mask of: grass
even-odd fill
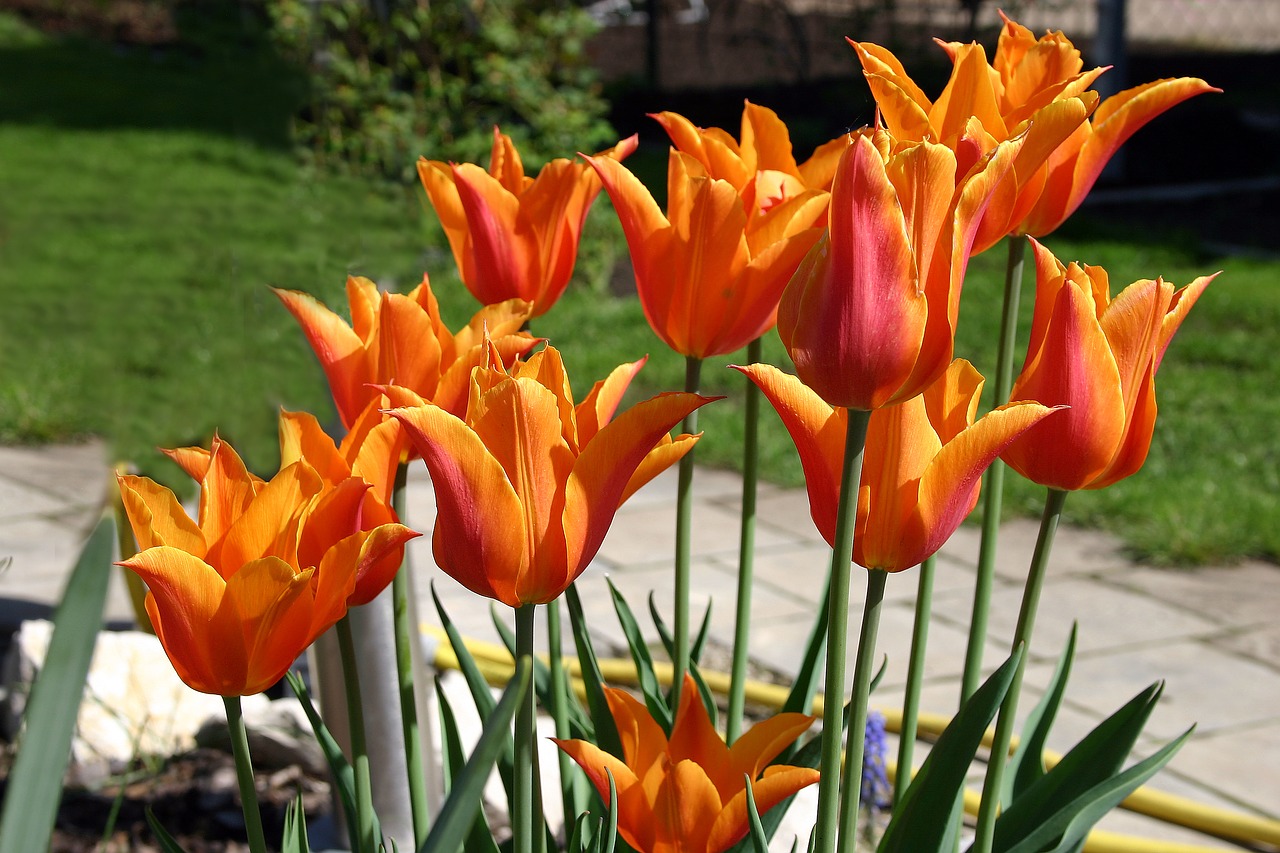
[[[42,86],[0,89],[0,257],[0,442],[56,442],[92,433],[107,436],[118,454],[171,484],[183,479],[153,448],[206,442],[215,429],[238,445],[253,468],[267,472],[276,462],[275,415],[279,406],[312,411],[334,422],[322,375],[292,320],[267,289],[271,285],[308,290],[332,305],[341,303],[344,277],[353,272],[405,290],[429,270],[446,317],[455,328],[474,310],[419,190],[313,173],[299,164],[288,147],[288,118],[300,83],[253,44],[171,53],[125,52],[90,43],[47,40],[7,20],[0,21],[0,74],[7,80],[39,68]],[[1207,256],[1187,234],[1119,231],[1082,220],[1047,241],[1060,256],[1107,266],[1116,286],[1158,273],[1178,283],[1226,267],[1176,338],[1159,376],[1161,416],[1148,465],[1140,474],[1108,490],[1071,496],[1068,519],[1113,530],[1144,560],[1182,564],[1280,555],[1277,503],[1280,473],[1273,433],[1280,416],[1280,263]],[[580,394],[614,365],[650,353],[635,394],[680,388],[685,366],[648,329],[636,298],[610,296],[605,282],[623,251],[612,211],[599,202],[590,219],[578,279],[563,300],[534,329],[562,348]],[[995,336],[1004,251],[1000,247],[975,260],[965,294],[957,352],[986,370]],[[704,368],[704,391],[729,397],[703,410],[700,460],[714,465],[738,465],[742,378],[720,367],[728,357]],[[765,412],[764,471],[775,483],[801,483],[795,452],[773,414]],[[1013,482],[1006,502],[1012,513],[1039,513],[1040,490]],[[766,360],[786,363],[776,336],[768,337]],[[83,81],[110,79],[111,86],[85,86]]]

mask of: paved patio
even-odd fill
[[[1197,732],[1152,786],[1205,804],[1278,820],[1280,814],[1280,567],[1258,562],[1183,570],[1150,569],[1128,563],[1113,539],[1095,531],[1060,529],[1037,625],[1023,709],[1047,680],[1073,619],[1080,623],[1078,657],[1051,748],[1062,752],[1111,711],[1156,679],[1165,679],[1165,693],[1137,749],[1144,756],[1195,722]],[[47,610],[58,598],[81,541],[95,522],[109,482],[106,460],[100,444],[39,448],[0,447],[0,558],[13,558],[0,577],[0,627]],[[753,664],[784,679],[795,666],[815,611],[829,552],[810,522],[804,492],[765,486],[761,492],[751,646]],[[603,578],[610,576],[641,615],[646,594],[654,589],[659,607],[669,613],[675,475],[668,473],[640,492],[621,510],[594,564],[578,583],[603,655],[623,651]],[[702,469],[695,478],[693,597],[698,614],[714,596],[711,643],[723,649],[732,643],[740,481],[734,474]],[[966,527],[945,547],[938,563],[923,709],[948,714],[955,711],[971,600],[978,532]],[[1033,521],[1006,524],[1002,536],[986,662],[992,668],[1006,653],[1037,528]],[[880,631],[880,649],[889,667],[872,705],[896,708],[901,702],[917,572],[890,577]],[[411,548],[422,618],[435,621],[426,582],[434,579],[437,592],[465,635],[494,641],[488,606],[434,568],[427,535]],[[1107,818],[1102,825],[1111,831],[1226,850],[1243,848],[1122,811]],[[418,464],[409,479],[409,525],[429,532],[435,505],[424,467]],[[129,621],[128,599],[117,576],[113,581],[107,616],[111,621]]]

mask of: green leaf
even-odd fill
[[[615,780],[610,770],[605,770],[609,784],[609,798],[605,829],[603,834],[604,846],[602,853],[614,853],[617,839],[618,811],[618,800]]]
[[[53,620],[53,630],[43,667],[32,688],[23,717],[25,725],[17,755],[12,767],[0,820],[0,851],[36,851],[48,849],[62,793],[63,782],[81,700],[103,611],[110,575],[115,536],[113,520],[105,518],[98,523],[79,556]]]
[[[674,658],[674,639],[656,605],[654,593],[650,592],[647,599],[650,614],[663,646],[669,657]],[[698,633],[690,649],[690,659],[692,663],[699,663],[709,632],[712,602],[709,602],[702,619]]]
[[[147,806],[145,810],[145,818],[163,853],[186,853],[183,849],[159,821],[156,817],[151,807]]]
[[[510,727],[520,701],[530,687],[532,663],[528,657],[517,660],[515,674],[491,714],[485,717],[485,724],[476,746],[466,764],[454,779],[454,783],[419,853],[456,853],[474,823],[474,817],[480,806],[484,784],[492,767],[503,753],[511,738]]]
[[[553,689],[550,667],[540,659],[534,658],[534,686],[539,702],[545,710],[553,707]],[[586,715],[573,692],[569,689],[566,693],[566,706],[569,725],[576,729],[580,736],[591,731],[590,719]],[[501,618],[496,608],[491,606],[491,620],[502,642],[510,654],[515,658],[515,637],[509,626]]]
[[[281,849],[282,853],[310,853],[309,841],[307,835],[305,814],[301,792],[286,807]]]
[[[654,672],[651,656],[633,614],[623,597],[609,579],[606,579],[611,593],[617,614],[635,665],[640,688],[650,713],[669,736],[673,723],[673,712],[668,705],[660,684]]]
[[[583,680],[594,737],[588,737],[603,750],[616,757],[622,758],[621,742],[603,690],[603,677],[594,651],[578,594],[575,585],[570,585],[565,594],[573,634]]]
[[[358,850],[360,840],[357,833],[355,786],[354,771],[342,750],[315,708],[304,683],[298,674],[291,672],[286,674],[287,682],[302,706],[327,762],[342,805],[352,850]],[[382,837],[379,830],[374,837]]]
[[[1088,790],[1114,776],[1122,767],[1162,693],[1163,685],[1157,682],[1140,693],[1096,727],[1068,752],[1056,766],[1019,795],[1001,814],[996,823],[993,847],[997,849],[1013,846],[1018,840],[1035,832],[1050,815],[1057,814],[1070,803],[1075,802]]]
[[[1001,793],[1001,807],[1005,810],[1014,799],[1045,775],[1043,756],[1048,736],[1065,692],[1075,651],[1078,625],[1074,622],[1064,651],[1058,662],[1045,693],[1026,718],[1018,745],[1007,769]]]
[[[1194,726],[1156,753],[1125,771],[1094,786],[1066,805],[1014,845],[1006,848],[998,844],[993,848],[1000,853],[1069,853],[1077,848],[1094,825],[1167,764],[1194,731]],[[997,819],[996,832],[1000,831]]]
[[[438,676],[435,680],[442,734],[444,774],[447,793],[452,790],[455,777],[461,773],[466,761],[454,713],[446,693],[442,690]],[[476,853],[495,853],[498,849],[482,809],[476,815],[466,841],[466,850]]]
[[[997,713],[1014,677],[1023,652],[1019,647],[966,702],[939,738],[901,799],[895,806],[889,823],[878,847],[878,853],[911,853],[948,849],[949,836],[954,832],[953,809],[945,806],[954,803],[959,807],[960,794],[967,772],[982,741],[985,730]]]
[[[811,714],[819,678],[823,673],[825,658],[830,590],[830,577],[828,572],[814,622],[791,690],[780,711]]]
[[[751,842],[751,847],[754,853],[768,853],[769,839],[762,824],[754,797],[752,782],[749,774],[744,774],[746,785],[746,798],[750,830],[748,836]]]

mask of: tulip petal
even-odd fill
[[[298,462],[285,468],[272,479],[233,522],[221,538],[210,542],[206,559],[229,579],[241,566],[258,557],[275,556],[290,564],[297,560],[298,537],[297,526],[305,503],[321,491],[323,484],[314,470],[304,462]]]
[[[685,673],[680,697],[680,702],[667,746],[667,759],[674,763],[690,761],[700,766],[717,791],[717,801],[728,798],[742,783],[732,764],[730,751],[712,724],[698,688],[691,675]]]
[[[140,550],[144,551],[155,546],[169,545],[201,558],[206,554],[206,547],[203,535],[196,523],[190,519],[172,491],[145,477],[122,475],[117,478],[124,506]]]
[[[596,382],[586,397],[575,407],[576,439],[575,449],[579,450],[591,440],[605,424],[612,419],[630,383],[647,361],[647,357],[634,362],[621,365],[612,370],[607,378]]]
[[[656,839],[652,848],[653,853],[681,853],[708,850],[708,842],[716,819],[721,813],[722,803],[718,792],[702,766],[691,760],[674,761],[663,778],[652,805]]]
[[[345,426],[349,426],[362,407],[357,400],[370,369],[362,340],[344,321],[312,296],[301,292],[273,289],[282,302],[299,323],[325,374],[337,408]]]
[[[806,714],[794,713],[781,713],[756,723],[736,740],[729,751],[730,759],[735,776],[740,777],[745,774],[755,780],[782,750],[794,742],[810,728],[815,718]]]
[[[816,769],[787,766],[767,767],[762,778],[752,781],[752,793],[758,814],[762,815],[802,789],[819,781],[820,775]],[[707,851],[723,851],[736,844],[745,837],[750,826],[746,800],[745,784],[734,797],[724,805],[711,830],[706,845]]]
[[[243,682],[232,692],[247,695],[261,692],[280,680],[296,658],[313,640],[310,630],[312,609],[311,582],[313,570],[299,571],[275,557],[265,557],[247,563],[228,580],[219,618],[232,621],[242,633],[247,666]]]
[[[530,301],[537,298],[530,285],[539,279],[539,261],[536,241],[528,223],[521,220],[519,199],[486,172],[473,164],[465,163],[453,166],[454,181],[468,223],[467,248],[460,270],[464,281],[475,297],[484,304],[500,302],[515,296]]]
[[[681,435],[673,439],[669,436],[663,436],[655,447],[646,455],[629,480],[619,500],[619,506],[625,503],[634,494],[661,473],[676,464],[689,452],[700,439],[702,433]]]

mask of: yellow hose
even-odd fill
[[[1206,834],[1251,845],[1266,845],[1280,850],[1280,821],[1241,813],[1203,804],[1180,796],[1142,787],[1125,799],[1120,805],[1131,811]],[[1223,853],[1226,849],[1139,838],[1095,829],[1089,833],[1084,853]],[[506,646],[467,638],[465,645],[485,678],[492,684],[505,684],[515,667]],[[784,686],[749,680],[745,686],[745,698],[750,703],[773,708],[781,707],[789,692]],[[433,665],[442,669],[458,669],[458,660],[443,629],[425,623],[420,630],[438,641]],[[605,681],[634,685],[637,681],[634,662],[624,659],[600,659],[598,664]],[[939,736],[950,722],[950,717],[922,712],[918,717],[918,734]],[[709,689],[722,694],[727,692],[731,676],[721,672],[703,671],[702,675]],[[577,658],[567,658],[566,667],[574,677],[574,689],[581,699],[584,695]],[[885,709],[883,713],[887,730],[898,733],[901,723],[901,710]],[[965,811],[976,815],[981,796],[977,792],[965,790]],[[654,671],[660,681],[669,684],[673,673],[670,664],[655,662]],[[1046,749],[1044,755],[1045,765],[1053,767],[1062,757]],[[821,714],[823,698],[815,697],[812,713]],[[993,738],[991,730],[984,735],[983,742],[989,748]]]

